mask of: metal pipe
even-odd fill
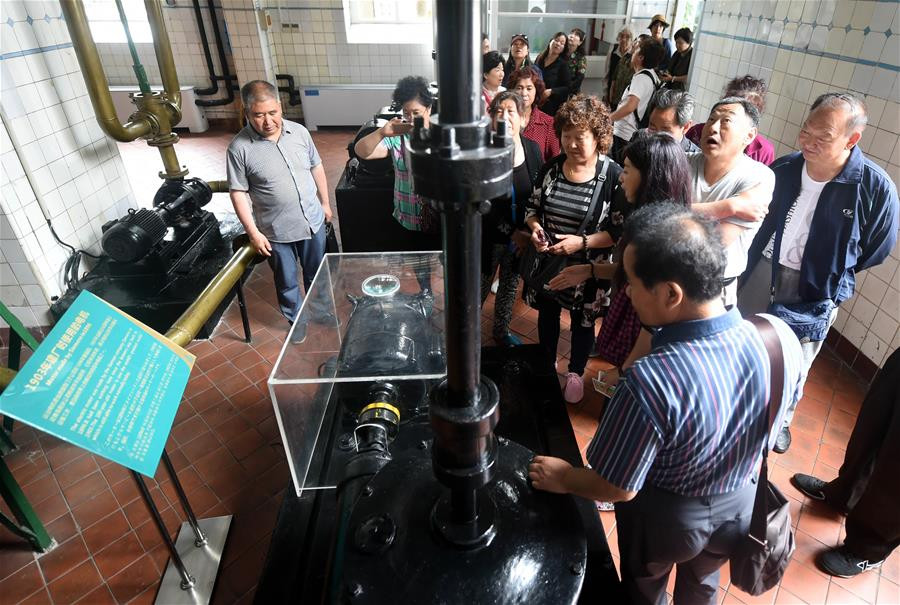
[[[154,42],[154,48],[163,86],[170,103],[167,105],[170,115],[170,125],[174,128],[181,120],[181,93],[170,42],[162,13],[161,1],[157,0],[145,0],[145,7]]]
[[[182,168],[177,157],[173,144],[157,146],[165,169],[164,174],[173,175],[174,178],[179,178],[185,174],[186,170]]]
[[[220,193],[229,192],[229,188],[228,181],[224,180],[216,180],[212,181],[206,181],[207,185],[209,186],[213,193]]]
[[[195,579],[186,568],[182,559],[174,543],[154,501],[141,475],[136,471],[132,470],[131,473],[147,506],[151,513],[152,518],[169,552],[172,561],[181,578],[181,586],[182,590],[187,590],[194,586]]]
[[[226,97],[218,99],[199,99],[195,101],[196,105],[201,107],[220,106],[231,104],[234,100],[234,92],[237,78],[229,73],[224,51],[219,45],[218,50],[223,76],[216,76],[200,8],[199,0],[193,0],[195,16],[201,36],[202,46],[208,69],[211,82],[211,86],[204,89],[195,89],[195,93],[199,95],[210,95],[215,94],[219,91],[218,82],[224,80]],[[213,0],[209,0],[210,14],[215,35],[221,45],[221,40],[217,19],[212,4]]]
[[[173,486],[188,519],[188,522],[195,534],[195,546],[200,547],[204,546],[209,542],[200,527],[196,517],[182,486],[175,469],[167,453],[166,449],[163,449],[162,456],[162,460],[172,481]]]
[[[175,322],[164,335],[179,346],[185,347],[190,343],[209,318],[212,313],[230,292],[257,255],[255,248],[251,244],[247,244],[238,250],[201,293],[196,300]]]
[[[211,82],[210,87],[202,89],[198,88],[193,89],[196,95],[210,95],[218,93],[218,81],[215,76],[215,70],[211,54],[209,48],[205,27],[202,16],[199,0],[192,0],[195,18],[200,36],[201,41],[201,45]]]
[[[219,59],[223,75],[226,79],[226,98],[230,104],[234,99],[234,90],[228,77],[231,76],[225,51],[223,38],[221,34],[218,18],[214,4],[214,0],[208,0],[208,9],[210,17],[217,48],[217,52]],[[223,102],[222,104],[228,104]]]
[[[480,303],[480,270],[482,221],[476,207],[468,202],[448,209],[443,215],[445,279],[446,299],[447,380],[449,395],[447,403],[452,407],[465,408],[472,406],[479,396],[481,339],[479,315]]]
[[[475,2],[454,0],[450,2],[435,2],[435,23],[440,23],[440,27],[436,27],[438,56],[437,57],[438,79],[440,90],[440,120],[442,124],[458,124],[475,122],[482,116],[481,84],[481,63],[480,46],[473,43],[459,44],[460,40],[480,40],[479,17]]]
[[[124,31],[129,49],[133,62],[133,69],[137,79],[139,88],[143,94],[150,94],[151,90],[144,67],[141,62],[131,34],[124,8],[122,4],[122,0],[116,0],[116,5]]]
[[[276,80],[286,80],[288,85],[276,87],[279,92],[285,92],[289,94],[289,105],[293,106],[301,104],[300,91],[296,88],[294,78],[291,74],[275,74]]]
[[[121,124],[117,115],[109,90],[109,85],[95,44],[91,35],[89,26],[83,3],[78,0],[59,0],[78,61],[85,78],[88,92],[98,123],[103,131],[118,141],[128,142],[152,133],[153,127],[151,119],[146,115]]]

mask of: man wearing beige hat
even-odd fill
[[[663,14],[656,14],[651,19],[649,30],[653,38],[661,43],[665,50],[665,59],[661,61],[657,67],[657,71],[662,72],[667,71],[671,59],[674,53],[674,44],[670,38],[663,38],[663,31],[670,26]]]

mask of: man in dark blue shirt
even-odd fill
[[[676,603],[716,603],[719,570],[739,540],[748,531],[762,451],[774,439],[767,439],[767,402],[770,384],[770,362],[761,337],[753,325],[741,319],[736,309],[726,311],[721,295],[721,283],[726,263],[723,245],[714,223],[679,206],[653,203],[634,212],[627,223],[622,240],[628,242],[623,258],[629,296],[642,324],[656,328],[651,351],[625,372],[586,453],[592,469],[576,469],[560,459],[537,456],[528,471],[535,488],[616,503],[616,519],[623,582],[632,603],[666,603],[666,581],[675,563],[679,564],[674,595]],[[801,355],[798,341],[784,322],[768,316],[782,343],[785,371],[782,401],[772,402],[784,410],[798,395]]]
[[[815,100],[798,137],[799,151],[780,158],[771,165],[776,181],[770,209],[749,250],[747,266],[739,284],[738,307],[744,315],[766,311],[773,302],[795,313],[793,319],[779,311],[801,340],[804,357],[804,379],[837,315],[837,306],[852,296],[855,288],[855,275],[884,261],[896,243],[900,210],[896,187],[883,169],[863,155],[858,144],[867,121],[865,104],[848,93],[825,93]],[[791,445],[789,428],[796,406],[790,406],[774,451],[782,453]]]

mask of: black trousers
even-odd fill
[[[874,562],[884,560],[900,543],[900,348],[891,354],[873,382],[863,402],[848,444],[844,460],[837,477],[824,488],[827,501],[838,507],[844,507],[850,511],[847,517],[845,545],[852,554]]]
[[[635,605],[666,605],[666,589],[668,577],[674,565],[678,565],[673,598],[675,605],[715,605],[720,569],[743,536],[748,533],[757,483],[751,482],[746,486],[727,494],[693,497],[683,496],[645,484],[633,500],[615,504],[622,583],[630,602]]]
[[[624,161],[624,151],[630,142],[617,136],[614,136],[612,145],[609,156],[618,164],[622,165]]]
[[[555,372],[557,347],[560,335],[560,320],[562,308],[560,304],[553,299],[538,295],[538,326],[539,344],[543,348],[546,359]],[[568,371],[583,376],[595,335],[593,326],[586,327],[581,325],[582,317],[582,311],[570,310],[571,347]]]

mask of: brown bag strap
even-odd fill
[[[759,476],[750,527],[750,535],[761,544],[766,545],[766,528],[768,513],[768,503],[766,495],[768,491],[767,460],[770,439],[773,427],[782,403],[784,388],[784,363],[783,352],[780,339],[773,325],[766,319],[757,315],[747,318],[757,329],[764,343],[770,362],[770,395],[767,403],[768,417],[767,430],[765,438]]]
[[[773,325],[766,319],[758,315],[747,318],[757,329],[763,341],[769,357],[771,369],[770,382],[770,396],[767,403],[768,415],[768,427],[766,445],[764,449],[764,457],[768,453],[768,437],[770,436],[782,402],[784,389],[784,363],[783,352],[780,339]]]

